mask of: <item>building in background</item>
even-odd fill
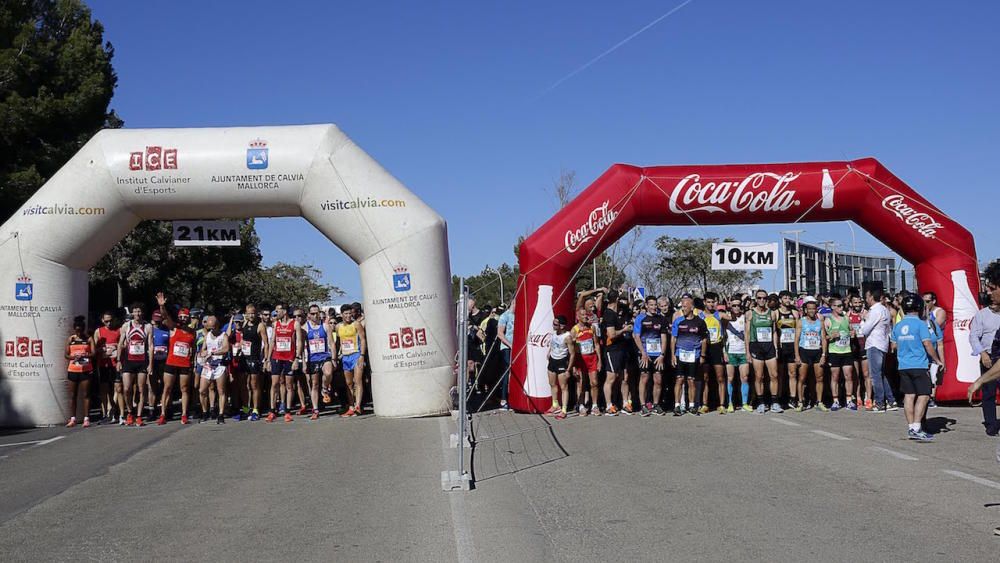
[[[883,289],[891,294],[902,289],[914,290],[912,281],[907,277],[907,272],[898,269],[896,258],[891,256],[877,256],[853,253],[837,252],[835,243],[829,242],[822,246],[812,245],[785,238],[784,243],[784,287],[795,293],[817,294],[823,292],[833,292],[845,296],[850,288],[860,288],[866,283],[876,282],[882,284]]]

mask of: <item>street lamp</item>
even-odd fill
[[[491,270],[497,273],[500,287],[500,297],[498,305],[501,303],[504,303],[504,294],[503,281],[502,276],[498,269],[488,266],[487,265],[487,269]]]

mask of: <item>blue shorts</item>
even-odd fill
[[[349,355],[342,356],[341,360],[344,371],[353,371],[358,361],[361,356],[360,352],[356,352]]]

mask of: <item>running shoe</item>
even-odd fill
[[[666,414],[662,407],[658,404],[654,405],[652,410],[653,414],[657,415],[658,416],[663,416]]]
[[[346,418],[355,416],[356,414],[355,410],[353,406],[350,406],[348,410],[341,414],[340,416]]]
[[[136,427],[140,427],[144,426],[144,423],[142,417],[140,416],[141,417],[137,417],[135,421],[135,425]]]
[[[934,400],[935,399],[929,399],[928,403],[927,408],[937,408],[938,406]]]
[[[332,398],[331,393],[329,388],[324,388],[322,392],[322,400],[324,404],[329,404],[332,402]]]
[[[208,422],[210,418],[210,414],[207,412],[203,412],[201,418],[200,423],[206,423]]]
[[[589,412],[584,404],[579,404],[577,410],[579,415],[582,416],[587,416]]]
[[[858,409],[857,405],[853,400],[849,400],[846,406],[846,409],[853,411],[857,411]]]
[[[237,413],[233,415],[232,419],[237,422],[242,421],[244,416],[241,412],[237,412]]]
[[[800,404],[796,397],[795,399],[794,397],[789,400],[788,404],[790,409],[795,410],[800,406]],[[801,413],[801,410],[797,411]]]
[[[269,412],[266,418],[266,422],[272,422],[274,421],[276,417],[274,412],[272,411],[270,412]]]
[[[82,424],[82,428],[89,428],[91,425],[89,417],[84,417],[83,423]]]
[[[690,405],[687,410],[688,415],[689,414],[697,414],[698,410],[694,405]]]
[[[887,405],[887,410],[892,411],[898,411],[899,407],[897,403],[894,400]]]
[[[707,405],[702,405],[698,410],[699,415],[700,414],[707,414],[709,411],[709,407],[708,409]]]
[[[594,416],[601,416],[601,412],[597,404],[593,404],[590,410],[590,414]]]
[[[306,414],[307,413],[307,409],[305,405],[303,404],[300,408],[297,414],[301,416]]]
[[[555,415],[555,418],[560,420],[564,419],[568,416],[567,415],[565,411],[560,409]]]
[[[187,415],[182,415],[181,418],[181,424],[184,425],[185,425],[189,424],[189,420]]]
[[[871,408],[874,412],[879,413],[885,412],[885,408],[881,403],[875,402]]]
[[[873,403],[871,399],[869,398],[870,399],[865,399],[864,404],[864,409],[869,411],[873,410]]]
[[[646,405],[644,404],[641,409],[640,414],[643,417],[649,417],[652,413],[651,409]]]
[[[821,412],[828,412],[831,410],[821,401],[817,403],[816,408]]]
[[[745,403],[744,403],[741,408],[744,412],[754,412],[754,410],[749,404]]]
[[[799,402],[796,402],[794,409],[793,408],[794,412],[803,412],[803,404]]]
[[[128,425],[126,419],[127,418],[121,417],[118,420],[118,425],[121,426],[126,426]]]
[[[631,399],[623,404],[622,414],[630,416],[635,414]]]
[[[509,411],[511,410],[508,403],[504,401],[499,405],[499,410],[504,411]]]
[[[293,421],[293,418],[291,414],[286,412],[283,418],[286,423],[289,423]]]
[[[766,410],[766,409],[763,403],[762,403],[760,404],[759,404],[755,411],[757,415],[758,414],[765,414]]]
[[[310,415],[310,420],[314,421],[319,419],[319,413],[317,410],[313,410],[313,412],[311,416]]]
[[[673,415],[676,417],[682,416],[684,413],[684,411],[680,405],[676,405],[673,411]]]
[[[834,412],[838,411],[842,408],[838,401],[834,401],[829,409]]]
[[[729,413],[734,413],[735,411],[735,410],[732,404],[729,404],[726,409],[726,412]]]
[[[67,428],[71,428],[76,426],[77,424],[75,417],[71,417],[66,425]]]
[[[554,415],[562,409],[556,404],[554,404],[543,414],[550,415]]]
[[[363,414],[363,408],[361,405],[357,405],[356,407],[355,405],[355,415],[359,416]]]
[[[770,411],[773,413],[783,413],[783,410],[780,404],[776,402],[774,402],[771,406]]]
[[[929,442],[934,440],[934,436],[921,429],[921,430],[917,431],[917,440],[924,442]]]
[[[132,426],[134,422],[134,418],[132,414],[130,412],[127,416],[125,425],[128,426]]]
[[[283,415],[286,411],[285,404],[284,406],[283,402],[279,401],[278,405],[278,409],[279,413]]]
[[[165,416],[161,415],[157,420],[156,424],[159,426],[165,425],[166,421]]]
[[[216,420],[217,424],[225,424],[225,415],[220,413],[217,418]]]
[[[616,406],[612,404],[605,410],[605,416],[618,416],[619,412],[619,411]]]
[[[252,412],[249,418],[250,421],[255,421],[253,422],[259,421],[260,417],[258,412]]]

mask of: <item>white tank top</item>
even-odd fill
[[[220,359],[224,356],[219,351],[222,347],[226,334],[221,331],[218,336],[214,336],[210,331],[205,336],[205,347],[212,359]]]
[[[569,354],[569,349],[568,344],[570,335],[569,331],[560,334],[552,334],[549,345],[549,357],[558,360],[567,358]]]
[[[745,315],[742,315],[737,319],[728,323],[726,338],[727,352],[731,354],[746,354],[745,342],[743,336],[745,331],[744,324]],[[729,330],[730,326],[738,334],[734,334],[733,330]]]

